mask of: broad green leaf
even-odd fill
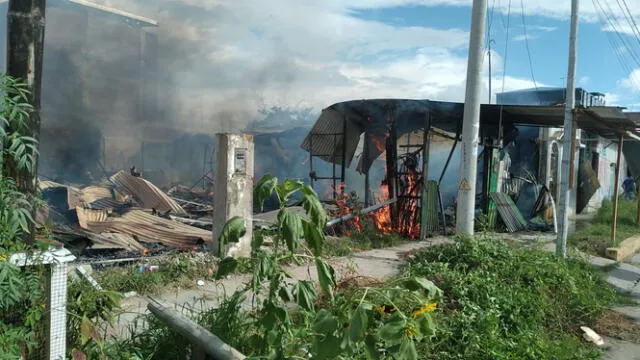
[[[358,305],[358,308],[353,312],[350,323],[349,330],[349,339],[353,342],[357,342],[361,341],[365,334],[367,329],[368,323],[368,316],[367,312],[364,307]]]
[[[267,329],[274,329],[277,324],[289,324],[289,316],[287,310],[283,307],[272,302],[266,302],[264,307],[262,310],[263,315],[262,318],[262,325]]]
[[[277,184],[277,179],[270,174],[266,174],[257,183],[254,188],[254,197],[261,211],[263,210],[264,203],[273,193]]]
[[[302,205],[305,211],[312,223],[320,229],[324,230],[327,221],[327,217],[326,212],[324,208],[318,198],[315,194],[308,194],[306,192],[303,196]]]
[[[326,359],[334,359],[340,352],[341,339],[336,335],[341,329],[340,324],[330,311],[322,308],[317,314],[315,323],[312,330],[318,335],[314,336],[313,347],[313,358]]]
[[[400,360],[418,360],[418,355],[415,346],[414,342],[409,338],[405,337],[402,341],[399,351],[396,358]]]
[[[276,185],[276,191],[281,201],[281,206],[285,206],[289,199],[292,194],[301,189],[305,185],[299,180],[290,179],[286,179],[280,184]]]
[[[415,319],[417,323],[420,333],[423,337],[432,338],[435,334],[436,328],[432,316],[429,314],[422,314]]]
[[[215,277],[216,279],[220,279],[225,276],[232,273],[237,269],[238,263],[236,259],[232,257],[226,257],[218,264],[218,268],[216,272]]]
[[[312,251],[315,256],[321,256],[323,251],[324,243],[324,234],[313,224],[305,220],[302,221],[305,240],[307,244]]]
[[[224,226],[218,239],[218,251],[221,252],[223,247],[230,243],[237,243],[244,236],[246,232],[245,225],[245,221],[237,216],[230,219]]]
[[[280,288],[281,289],[277,292],[281,300],[285,302],[289,302],[292,301],[293,298],[289,291],[288,287],[284,286]]]
[[[379,330],[378,334],[381,339],[391,344],[398,343],[405,335],[406,321],[399,312],[396,311],[385,323]]]
[[[367,357],[367,359],[372,360],[378,360],[380,357],[377,348],[376,339],[371,335],[367,335],[365,339],[365,353]]]
[[[335,276],[335,272],[333,268],[322,259],[316,256],[315,260],[319,282],[323,292],[333,298],[333,288],[336,284]]]
[[[429,298],[434,298],[442,296],[442,290],[440,289],[431,281],[421,277],[412,277],[405,282],[405,286],[408,290],[415,291],[423,290]]]
[[[314,311],[314,302],[317,298],[317,294],[313,282],[304,280],[297,282],[294,287],[294,292],[296,299],[296,303],[303,309],[309,311]]]
[[[292,252],[296,250],[299,240],[303,237],[304,233],[302,225],[302,220],[301,216],[294,212],[287,209],[282,209],[278,214],[278,221],[282,236],[286,243],[288,249]]]

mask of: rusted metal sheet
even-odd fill
[[[79,206],[75,208],[78,219],[78,223],[82,229],[90,230],[88,224],[91,223],[105,222],[108,218],[108,214],[106,210],[95,210],[84,208]]]
[[[88,204],[96,201],[102,199],[113,199],[113,195],[112,191],[109,187],[99,186],[88,186],[80,189],[81,194],[81,198],[83,202]]]
[[[174,200],[153,184],[145,179],[139,177],[135,177],[123,171],[121,171],[111,177],[110,180],[119,187],[121,191],[125,192],[133,197],[133,198],[141,207],[149,209],[155,208],[156,210],[164,212],[170,210],[172,215],[181,216],[188,216],[187,212]]]
[[[167,246],[179,248],[187,248],[206,243],[212,243],[212,235],[211,231],[204,230],[150,214],[142,210],[136,209],[128,211],[121,216],[114,216],[110,217],[104,222],[95,222],[87,224],[88,229],[95,233],[113,232],[131,235],[143,242],[156,243],[161,243]]]

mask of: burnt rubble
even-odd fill
[[[39,186],[45,205],[38,212],[36,220],[39,226],[50,230],[54,239],[62,243],[83,260],[146,256],[160,254],[178,250],[203,250],[212,243],[211,220],[212,206],[190,200],[195,199],[210,203],[211,193],[207,198],[200,198],[198,194],[189,195],[187,188],[179,192],[172,188],[172,195],[183,195],[189,199],[174,198],[147,180],[136,171],[119,171],[101,184],[93,184],[85,186],[77,186],[62,184],[51,181],[40,181]]]

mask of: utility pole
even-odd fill
[[[482,67],[487,7],[487,0],[473,0],[472,11],[466,89],[463,119],[462,144],[462,151],[456,220],[456,234],[472,236],[474,232],[475,202],[478,152],[478,142],[480,122],[480,102],[482,74]]]
[[[574,136],[573,121],[575,102],[575,81],[576,69],[578,21],[578,0],[572,0],[571,7],[571,19],[569,45],[568,70],[567,76],[566,99],[564,119],[564,130],[560,190],[560,201],[559,205],[560,219],[560,225],[558,230],[556,246],[556,254],[564,259],[567,255],[568,215],[569,210],[570,184],[571,175],[569,170],[573,168],[570,166],[573,138]]]
[[[28,99],[33,108],[30,114],[27,126],[22,135],[29,136],[39,141],[40,136],[40,101],[44,44],[46,0],[10,0],[8,5],[7,26],[6,73],[24,83],[29,92]],[[19,189],[33,199],[36,195],[36,188],[38,157],[38,152],[31,152],[34,159],[34,168],[30,171],[24,171],[15,175]],[[30,223],[30,234],[27,234],[25,240],[33,240],[33,223]],[[33,210],[35,215],[35,206]]]

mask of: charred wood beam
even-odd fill
[[[398,199],[394,198],[381,203],[371,206],[354,213],[353,213],[328,221],[325,227],[329,228],[338,224],[352,219],[359,216],[378,210],[386,206],[392,205],[396,203]]]
[[[17,78],[24,82],[29,92],[28,101],[33,106],[26,129],[22,135],[30,136],[39,141],[41,122],[40,123],[42,69],[44,46],[46,0],[10,0],[8,5],[7,20],[7,50],[6,69],[7,75]],[[37,190],[37,175],[38,153],[34,150],[31,154],[34,160],[34,165],[32,171],[23,171],[19,173],[13,169],[3,168],[3,172],[15,176],[19,189],[29,196],[35,198]],[[33,240],[34,224],[30,223],[30,232],[24,240]],[[33,210],[35,216],[35,206]]]

